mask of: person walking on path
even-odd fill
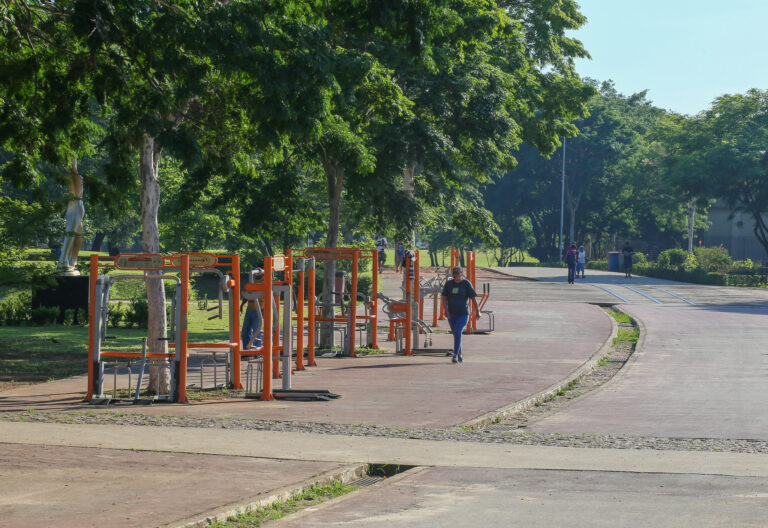
[[[626,241],[624,246],[622,250],[624,269],[626,278],[631,278],[631,274],[633,261],[634,250],[630,245],[629,241]]]
[[[395,255],[395,269],[397,273],[404,267],[405,253],[404,245],[402,241],[398,241],[396,244]]]
[[[249,349],[252,338],[256,335],[253,344],[257,347],[262,346],[262,337],[259,331],[262,325],[262,316],[263,298],[257,298],[254,292],[240,292],[243,297],[240,310],[247,304],[247,308],[243,320],[241,332],[241,345],[243,350]],[[263,282],[263,271],[262,274],[256,275],[254,278],[256,282]],[[262,269],[263,265],[260,263],[258,267]]]
[[[386,258],[386,250],[388,247],[388,240],[384,237],[380,237],[375,240],[376,247],[378,254],[378,272],[382,274]]]
[[[581,273],[581,277],[584,278],[584,274],[586,259],[586,253],[583,245],[579,247],[576,266],[576,275],[577,279],[580,271]]]
[[[445,282],[441,295],[441,302],[449,323],[454,339],[454,343],[452,363],[463,363],[462,346],[462,334],[469,320],[469,314],[467,300],[471,301],[478,319],[481,315],[476,299],[476,293],[471,282],[463,278],[463,270],[459,265],[452,269],[452,279]]]
[[[578,255],[577,249],[575,244],[571,244],[570,248],[567,251],[564,258],[565,263],[568,269],[568,283],[572,285],[575,281],[575,272]]]

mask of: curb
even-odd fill
[[[537,403],[545,400],[554,395],[573,381],[579,379],[594,368],[599,360],[608,354],[613,345],[613,340],[618,334],[618,324],[614,318],[609,315],[605,314],[611,321],[611,332],[605,343],[584,363],[566,378],[534,394],[507,406],[488,412],[456,426],[461,428],[478,429],[486,427],[501,419],[532,407]]]
[[[270,505],[281,501],[285,501],[316,485],[322,486],[327,485],[334,481],[345,483],[361,478],[366,472],[368,464],[358,464],[332,470],[303,481],[298,484],[288,486],[268,492],[260,498],[244,503],[233,503],[184,520],[164,525],[159,528],[189,528],[206,527],[213,523],[225,521],[229,518]]]

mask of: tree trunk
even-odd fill
[[[696,208],[696,206],[692,199],[688,204],[688,253],[693,253],[693,245],[694,231]]]
[[[327,183],[329,207],[329,221],[325,247],[334,248],[338,246],[341,192],[343,188],[344,168],[329,160],[324,160],[323,165]],[[323,318],[332,318],[334,314],[334,304],[339,299],[334,295],[330,295],[335,289],[336,262],[332,260],[327,260],[324,267],[323,286]],[[329,348],[333,344],[332,324],[323,324],[320,336],[320,347]]]
[[[97,252],[101,251],[102,246],[106,235],[104,232],[97,232],[93,240],[91,250]]]
[[[158,214],[160,195],[160,187],[158,177],[158,169],[160,154],[154,143],[154,138],[145,136],[140,152],[141,204],[142,242],[143,251],[149,253],[160,253]],[[148,310],[148,352],[155,353],[167,353],[167,342],[159,338],[166,338],[167,326],[164,282],[156,279],[152,280],[146,279]],[[168,369],[157,366],[150,367],[149,386],[150,390],[156,390],[162,394],[168,393],[170,380]],[[162,274],[160,272],[145,272],[147,276]]]
[[[421,173],[422,167],[420,163],[416,162],[410,162],[406,164],[404,172],[403,188],[410,200],[413,201],[415,194],[415,178]],[[416,234],[414,229],[411,233],[411,247],[416,248]]]
[[[567,202],[569,213],[569,241],[563,241],[564,248],[568,248],[571,243],[576,243],[575,232],[576,213],[580,203],[581,198],[583,195],[583,191],[574,196],[569,189],[567,192]]]
[[[753,229],[753,232],[760,243],[763,247],[768,256],[768,226],[765,221],[762,214],[758,212],[759,213],[753,213],[753,218],[755,221],[755,225]]]

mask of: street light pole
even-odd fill
[[[562,259],[563,245],[563,233],[564,211],[564,201],[565,179],[565,157],[566,139],[564,136],[563,140],[562,163],[561,193],[561,208],[560,221],[559,242],[559,246],[560,256]]]

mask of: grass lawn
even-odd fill
[[[494,255],[495,251],[491,250],[485,251],[481,250],[476,252],[476,267],[496,267],[497,265]],[[450,266],[450,248],[437,252],[438,264],[441,266]],[[420,268],[430,267],[429,251],[424,249],[420,251]],[[395,250],[391,248],[385,251],[387,258],[384,266],[395,267]],[[539,261],[526,253],[523,262],[530,263],[536,263]]]

